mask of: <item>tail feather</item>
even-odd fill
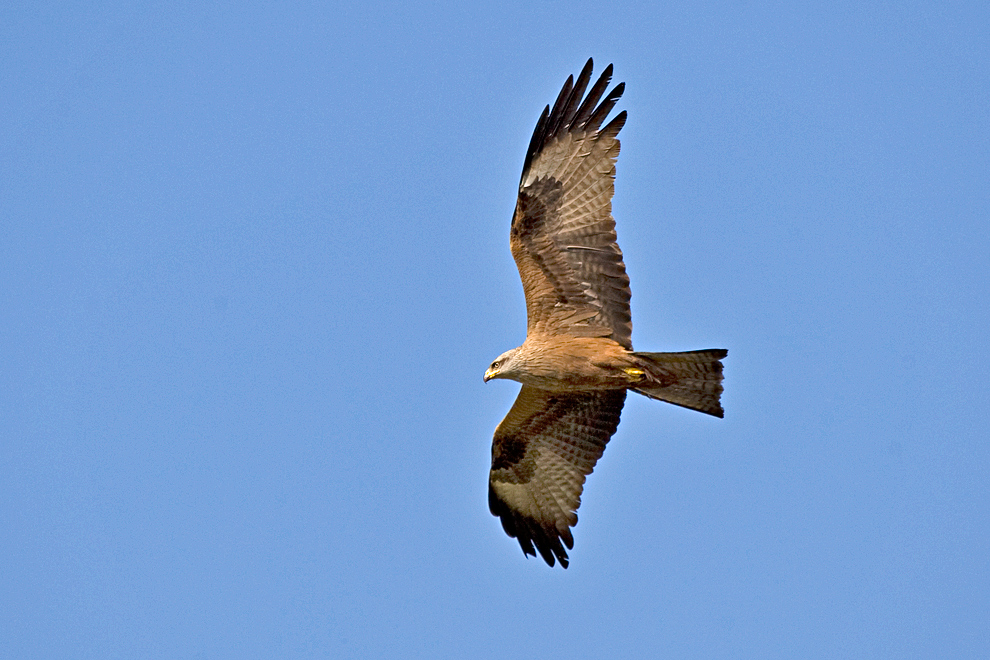
[[[646,396],[722,418],[724,414],[720,401],[723,380],[721,359],[727,356],[727,349],[708,349],[695,351],[671,353],[634,352],[645,372],[645,382],[632,390]]]

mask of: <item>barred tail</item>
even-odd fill
[[[722,365],[720,360],[728,355],[725,349],[708,349],[695,351],[671,353],[634,352],[645,372],[645,382],[633,390],[643,395],[722,418],[725,414],[719,400],[722,392]]]

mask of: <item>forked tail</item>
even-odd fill
[[[632,389],[642,395],[722,418],[724,413],[720,400],[723,379],[721,359],[727,356],[727,349],[708,349],[695,351],[668,353],[634,352],[646,374],[643,384]]]

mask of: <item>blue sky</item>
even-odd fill
[[[380,3],[59,3],[8,3],[0,12],[0,413],[4,429],[0,446],[0,646],[16,658],[580,658],[685,658],[988,657],[990,498],[987,443],[990,210],[990,13],[985,3],[684,4]],[[481,382],[489,361],[525,337],[525,303],[507,242],[522,157],[540,110],[590,55],[628,84],[614,210],[633,292],[634,343],[640,351],[727,347],[724,421],[635,396],[586,488],[568,571],[525,558],[486,508],[491,434],[517,393],[512,382]]]

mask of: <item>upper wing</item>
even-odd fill
[[[577,511],[586,476],[590,474],[618,425],[626,394],[625,389],[559,394],[524,385],[512,408],[496,430],[492,450],[492,464],[489,483],[489,505],[492,513],[499,517],[508,536],[517,538],[525,554],[535,556],[534,545],[548,565],[553,566],[556,558],[565,569],[568,565],[568,557],[563,545],[570,549],[574,546],[570,528],[577,523]]]
[[[615,162],[621,146],[616,136],[626,121],[626,112],[621,112],[603,128],[599,128],[625,89],[621,83],[599,104],[612,76],[612,65],[608,66],[582,101],[594,65],[590,58],[575,83],[569,76],[553,107],[545,108],[536,127],[525,160],[509,242],[522,279],[527,306],[528,332],[580,336],[606,336],[631,349],[630,289],[611,214],[611,200],[614,190]]]

